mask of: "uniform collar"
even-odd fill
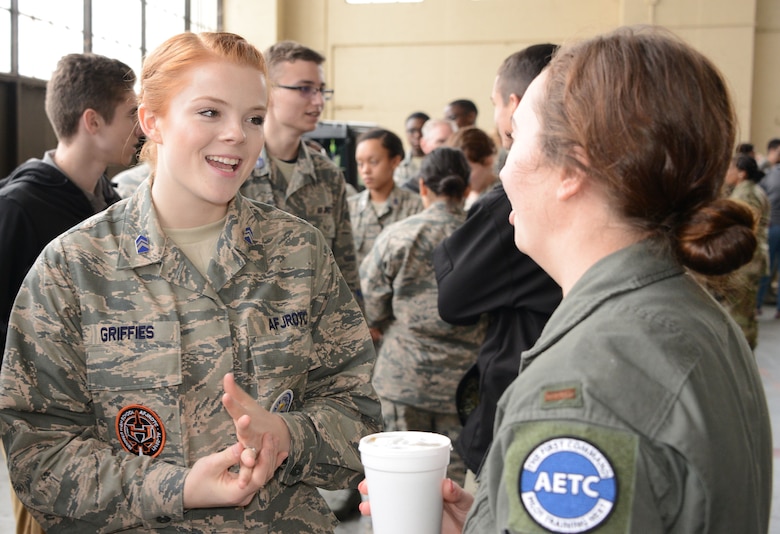
[[[159,275],[183,285],[181,265],[176,256],[170,249],[172,244],[166,237],[162,230],[152,201],[149,180],[141,184],[126,205],[122,232],[119,245],[120,252],[117,264],[118,269],[136,269],[155,264],[160,264]],[[251,258],[261,269],[265,269],[264,258],[258,253],[260,228],[256,213],[250,208],[251,203],[238,193],[229,204],[224,227],[217,243],[216,258],[218,258],[216,270],[212,269],[208,272],[211,285],[218,290],[243,267]]]
[[[669,254],[661,251],[659,246],[650,240],[645,240],[613,253],[594,264],[575,284],[552,315],[536,344],[523,354],[523,367],[527,367],[534,358],[547,349],[607,301],[622,293],[627,293],[668,278],[679,276],[684,273],[683,268],[671,258]]]
[[[305,176],[313,182],[317,182],[317,177],[314,171],[315,168],[312,156],[306,144],[301,141],[299,143],[297,159],[295,165],[294,176]],[[264,145],[255,168],[255,174],[260,177],[266,177],[270,175],[273,169],[274,177],[278,172]]]
[[[400,194],[401,189],[396,185],[394,186],[385,202],[385,210],[381,213],[377,214],[377,216],[381,216],[388,212],[392,211],[400,203],[401,192]],[[371,203],[369,190],[366,189],[361,192],[358,201],[358,211],[361,212],[365,211]]]

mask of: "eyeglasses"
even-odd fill
[[[324,87],[309,86],[311,85],[293,86],[275,84],[276,87],[282,88],[290,90],[298,91],[302,97],[312,99],[316,94],[320,93],[324,101],[329,101],[333,97],[334,91],[333,89],[327,89]]]

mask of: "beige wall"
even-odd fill
[[[224,0],[223,25],[225,30],[241,35],[258,47],[263,50],[280,39],[279,21],[280,17],[277,0]]]
[[[439,117],[448,101],[458,98],[472,98],[479,108],[478,126],[493,130],[492,109],[489,96],[497,67],[508,54],[538,42],[560,43],[570,38],[586,37],[625,24],[650,23],[668,27],[711,58],[722,69],[731,86],[741,128],[740,141],[753,141],[761,151],[770,137],[780,136],[780,69],[770,67],[775,51],[780,50],[780,3],[776,0],[513,0],[426,0],[417,4],[375,5],[349,5],[343,0],[225,0],[225,29],[240,33],[262,48],[279,39],[294,39],[327,55],[326,80],[337,91],[334,100],[326,107],[325,118],[377,123],[403,136],[403,120],[410,112],[420,110]]]
[[[780,69],[777,64],[780,53],[780,3],[776,0],[758,0],[756,14],[757,25],[756,26],[753,83],[752,87],[751,126],[752,139],[763,152],[766,147],[766,141],[772,137],[780,137]]]

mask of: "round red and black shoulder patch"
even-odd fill
[[[140,456],[148,456],[157,457],[163,449],[166,440],[165,431],[161,418],[152,410],[142,405],[129,405],[120,410],[116,418],[116,432],[122,446],[129,453]]]

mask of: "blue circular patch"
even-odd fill
[[[294,396],[293,392],[289,388],[280,394],[274,402],[270,410],[273,413],[285,413],[291,411]]]
[[[600,525],[608,518],[614,507],[617,496],[617,481],[613,467],[608,458],[595,446],[581,439],[568,437],[559,437],[544,442],[535,447],[524,461],[519,483],[519,491],[524,508],[531,518],[541,526],[553,532],[566,533],[584,533]]]

